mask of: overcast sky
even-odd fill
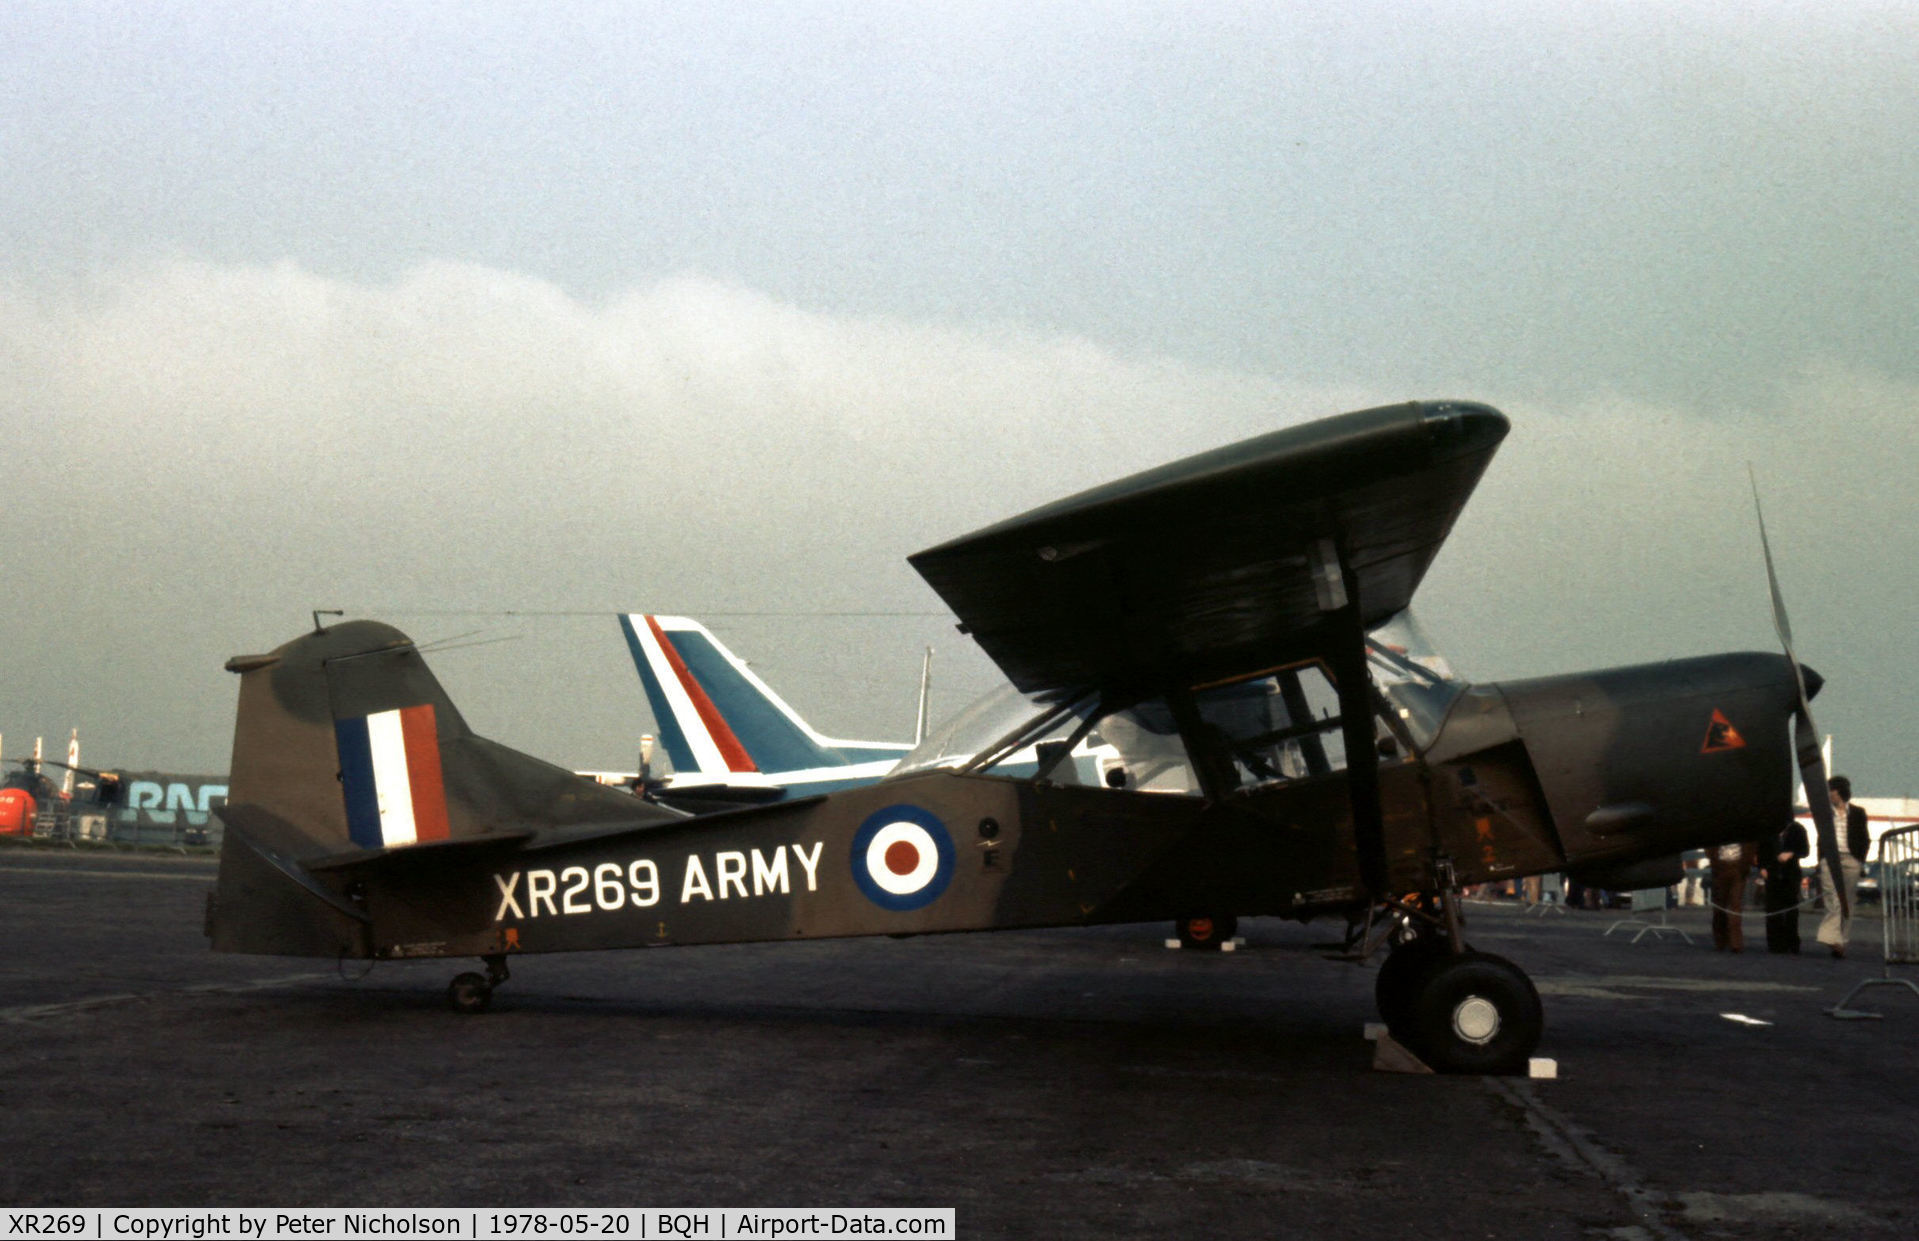
[[[1102,480],[1294,421],[1409,397],[1482,399],[1507,411],[1515,428],[1419,597],[1421,618],[1461,671],[1484,680],[1774,644],[1746,468],[1757,470],[1802,656],[1830,679],[1816,714],[1863,793],[1919,793],[1912,617],[1919,612],[1919,9],[1906,3],[949,5],[11,4],[0,7],[0,669],[0,730],[8,756],[79,727],[87,759],[123,766],[224,771],[236,684],[221,661],[286,641],[322,606],[388,618],[423,639],[500,640],[436,656],[435,667],[478,730],[571,766],[627,767],[647,711],[611,614],[624,608],[700,615],[821,728],[882,740],[910,734],[920,648],[935,644],[935,713],[953,710],[995,678],[903,561],[909,552]]]

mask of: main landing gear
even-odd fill
[[[504,955],[495,955],[482,958],[488,969],[484,975],[477,972],[465,972],[456,976],[449,985],[447,994],[449,1003],[455,1011],[465,1014],[477,1014],[486,1011],[490,1006],[493,990],[509,978],[509,973]]]
[[[1427,929],[1396,944],[1380,967],[1376,982],[1376,1002],[1391,1036],[1440,1073],[1510,1074],[1524,1071],[1543,1031],[1543,1011],[1538,993],[1524,972],[1503,957],[1471,950],[1458,936],[1457,924],[1449,916],[1443,929]]]

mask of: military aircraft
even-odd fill
[[[1824,787],[1807,701],[1820,681],[1788,654],[1739,653],[1500,684],[1460,684],[1368,642],[1368,631],[1405,609],[1510,425],[1486,405],[1434,401],[1371,409],[1292,426],[1089,490],[909,557],[1012,684],[936,732],[878,784],[697,817],[644,803],[472,733],[405,634],[371,620],[334,624],[226,666],[242,676],[223,852],[205,923],[215,950],[368,959],[478,957],[487,969],[455,977],[448,998],[461,1011],[484,1010],[515,955],[576,950],[967,931],[1249,915],[1370,917],[1366,949],[1394,942],[1376,980],[1377,1002],[1394,1036],[1443,1072],[1520,1070],[1542,1034],[1540,998],[1517,965],[1470,947],[1459,911],[1461,886],[1567,868],[1624,865],[1740,838],[1791,813],[1793,737],[1808,787]],[[1068,759],[1094,738],[1123,758],[1089,784]],[[1015,776],[1005,766],[1019,754],[1040,756]]]

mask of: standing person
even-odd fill
[[[1742,916],[1746,885],[1757,846],[1745,843],[1722,844],[1711,851],[1712,928],[1715,951],[1743,952]]]
[[[1769,839],[1762,843],[1761,870],[1764,880],[1767,943],[1769,952],[1777,954],[1798,954],[1801,946],[1798,906],[1802,881],[1802,860],[1809,853],[1809,841],[1804,827],[1795,819],[1790,819],[1783,828],[1770,834]]]
[[[1682,878],[1680,888],[1680,905],[1685,906],[1705,906],[1708,902],[1708,858],[1705,850],[1692,850],[1682,854]]]
[[[1870,843],[1867,815],[1863,808],[1851,805],[1852,785],[1845,775],[1837,775],[1829,781],[1830,796],[1841,838],[1840,861],[1846,901],[1844,914],[1833,888],[1831,870],[1823,857],[1819,866],[1820,888],[1825,912],[1817,934],[1818,942],[1827,946],[1834,958],[1843,958],[1850,941],[1852,903],[1856,898],[1859,881]]]

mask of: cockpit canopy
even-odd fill
[[[1200,789],[1188,752],[1192,729],[1183,735],[1165,698],[1109,705],[1099,694],[1024,694],[1008,684],[981,699],[929,735],[891,771],[889,780],[932,769],[960,770],[1154,792],[1194,794]],[[1197,727],[1207,743],[1228,752],[1241,790],[1327,775],[1344,770],[1346,759],[1337,692],[1325,663],[1307,660],[1229,682],[1195,688]],[[1465,683],[1451,679],[1444,660],[1436,655],[1404,612],[1372,632],[1369,666],[1379,708],[1374,730],[1383,762],[1407,758],[1430,745]]]

